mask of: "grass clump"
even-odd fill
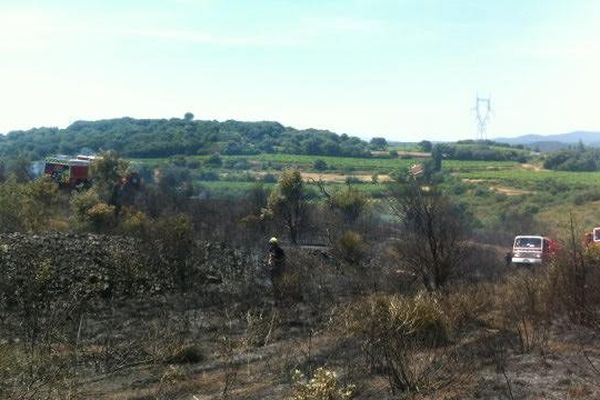
[[[344,318],[344,327],[348,336],[359,340],[361,348],[365,353],[372,370],[381,372],[388,380],[392,393],[418,392],[433,379],[430,374],[441,369],[438,365],[444,364],[444,360],[436,356],[435,349],[446,344],[448,340],[448,326],[439,301],[434,295],[423,293],[413,297],[392,295],[393,296],[375,295],[351,306]]]
[[[336,372],[322,367],[315,370],[313,376],[309,380],[300,370],[294,370],[292,379],[294,383],[292,396],[289,400],[346,400],[354,397],[354,385],[341,386]]]

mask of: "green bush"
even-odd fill
[[[100,197],[95,190],[88,190],[86,191],[74,194],[71,200],[71,206],[76,223],[83,229],[89,229],[96,232],[104,232],[115,226],[116,222],[115,213],[115,207],[107,204],[101,201]]]
[[[300,370],[294,370],[292,378],[293,382],[293,392],[291,400],[342,400],[351,399],[354,394],[354,385],[342,386],[339,382],[337,375],[334,371],[321,367],[316,369],[312,377],[309,380]]]
[[[320,159],[316,159],[313,164],[313,168],[318,171],[323,171],[327,169],[328,167],[327,163],[324,160]]]
[[[367,246],[360,234],[351,230],[346,232],[337,240],[335,247],[335,252],[345,261],[352,264],[357,264],[361,262],[366,254]]]
[[[423,293],[413,297],[374,295],[353,304],[342,315],[342,333],[354,339],[358,339],[371,367],[384,372],[389,380],[392,392],[396,394],[403,392],[416,392],[429,379],[427,375],[434,368],[438,368],[442,365],[442,360],[427,356],[427,351],[448,343],[448,333],[447,322],[437,297],[430,294]]]
[[[576,194],[573,198],[573,200],[574,204],[579,205],[600,200],[600,191],[597,189],[591,189]]]
[[[127,209],[123,214],[122,220],[120,224],[120,230],[127,234],[139,237],[144,235],[148,228],[150,221],[143,212],[138,211],[131,209]]]
[[[40,231],[48,229],[48,224],[53,208],[56,204],[59,196],[57,185],[52,181],[48,179],[41,179],[20,184],[16,182],[13,177],[0,185],[0,232],[28,231]]]
[[[416,344],[433,346],[447,343],[449,333],[445,316],[439,301],[435,295],[425,293],[421,293],[415,296],[400,296],[396,295],[390,296],[374,295],[354,306],[351,310],[349,330],[358,336],[367,337],[376,341],[378,336],[383,340],[401,341],[403,347]]]
[[[345,221],[349,223],[353,223],[358,219],[368,206],[368,199],[366,194],[348,185],[344,190],[338,191],[333,194],[330,199],[330,206],[341,214]]]
[[[210,166],[216,167],[220,167],[223,165],[223,161],[221,157],[218,153],[214,153],[206,160],[206,164]]]
[[[89,209],[87,211],[87,220],[91,227],[94,231],[99,232],[105,231],[115,226],[116,221],[115,216],[115,207],[101,202],[94,205]]]

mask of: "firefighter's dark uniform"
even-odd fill
[[[269,243],[269,258],[268,263],[270,271],[270,276],[273,288],[274,295],[276,299],[280,299],[282,294],[281,292],[282,286],[282,279],[285,271],[285,261],[286,257],[284,252],[282,248],[276,243]]]

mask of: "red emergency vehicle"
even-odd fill
[[[80,155],[74,158],[62,156],[49,157],[45,159],[44,174],[49,176],[61,186],[73,188],[89,184],[90,182],[90,165],[94,158],[93,156],[86,156]]]

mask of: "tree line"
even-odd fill
[[[566,171],[595,171],[600,170],[600,149],[586,147],[580,142],[576,147],[549,154],[544,161],[544,168],[548,169]]]
[[[124,118],[93,121],[78,121],[64,129],[54,128],[38,128],[25,131],[16,131],[0,136],[0,155],[6,157],[20,156],[31,159],[40,159],[51,154],[75,154],[84,151],[96,152],[109,149],[118,151],[122,156],[142,158],[219,153],[227,155],[249,155],[263,153],[280,153],[314,155],[369,157],[371,149],[380,149],[386,146],[385,139],[377,138],[372,143],[344,134],[339,135],[326,130],[311,129],[299,130],[272,121],[250,122],[243,122],[232,120],[222,122],[194,120],[189,112],[184,118],[158,119],[144,119]]]

